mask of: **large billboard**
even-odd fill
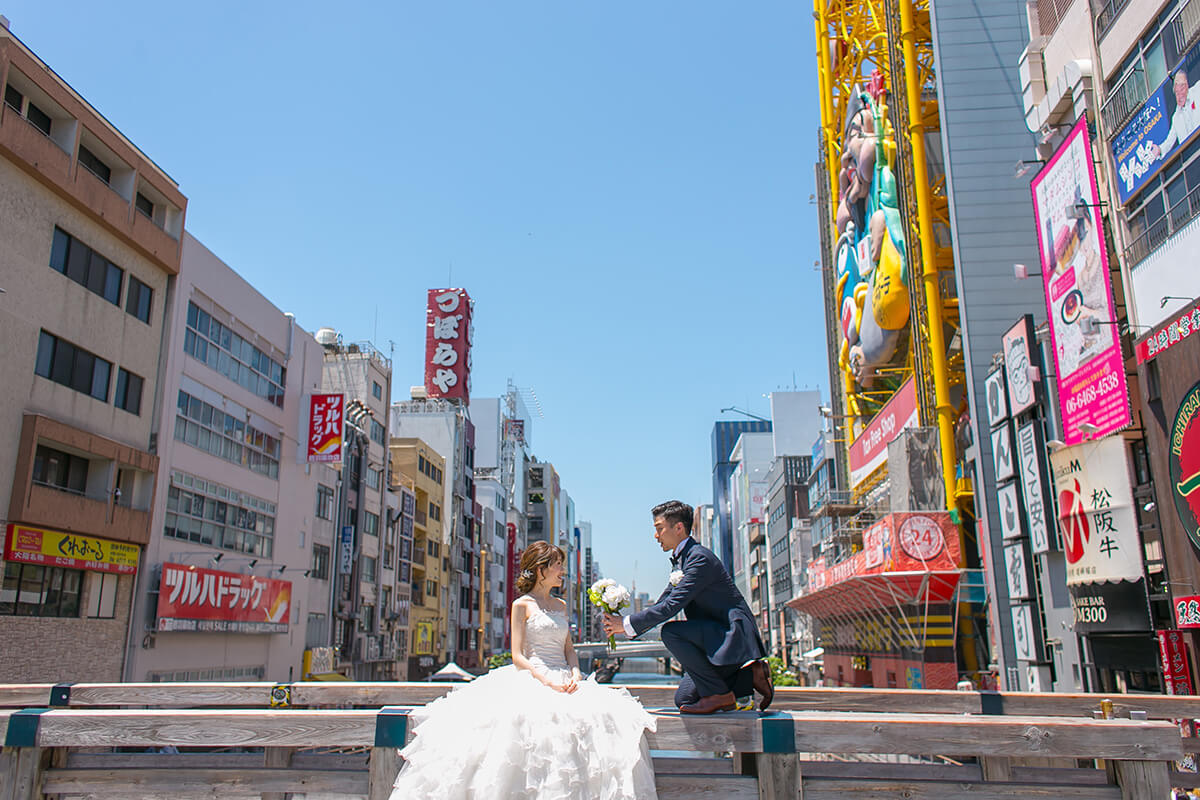
[[[92,571],[132,574],[137,571],[140,549],[138,545],[79,534],[50,530],[15,523],[8,525],[3,550],[3,560],[47,566],[55,566]]]
[[[162,575],[157,608],[158,631],[171,631],[254,633],[286,633],[291,609],[290,599],[292,583],[287,581],[166,562],[162,566]]]
[[[1175,37],[1163,34],[1160,38],[1166,63],[1174,65],[1164,80],[1151,91],[1147,99],[1129,121],[1112,139],[1112,152],[1116,169],[1119,199],[1123,205],[1160,172],[1169,159],[1194,138],[1200,127],[1200,43],[1196,44],[1181,57],[1176,50]],[[1134,74],[1129,80],[1143,80],[1142,74]]]
[[[473,302],[464,289],[434,289],[427,292],[427,323],[425,369],[425,387],[430,397],[458,399],[465,404],[469,401],[470,385],[471,347],[473,335],[472,318]]]
[[[908,428],[917,427],[919,423],[917,399],[915,385],[911,377],[892,397],[853,441],[848,452],[851,486],[856,487],[887,461],[888,444]]]
[[[1132,422],[1109,271],[1108,250],[1100,213],[1100,202],[1086,119],[1081,117],[1061,146],[1031,184],[1045,297],[1055,360],[1064,443],[1072,446],[1090,437],[1099,437],[1125,428]]]

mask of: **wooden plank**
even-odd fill
[[[955,714],[980,713],[979,693],[941,690],[865,689],[834,687],[776,687],[771,709],[776,710],[815,710],[876,712],[882,708],[901,713],[932,713]]]
[[[761,753],[756,755],[756,761],[758,781],[758,800],[792,800],[798,796],[801,783],[801,775],[799,757],[793,753]]]
[[[49,702],[50,690],[53,684],[0,684],[0,707],[25,707],[46,706]]]
[[[267,768],[286,769],[290,767],[293,748],[274,747],[265,749],[263,756],[263,766]],[[261,795],[261,800],[288,800],[285,792],[278,792],[264,791]]]
[[[732,760],[728,758],[698,758],[676,757],[653,757],[653,767],[656,775],[669,774],[720,774],[729,775],[734,774]]]
[[[955,783],[924,781],[874,781],[858,779],[810,779],[805,777],[802,786],[802,800],[898,800],[944,800],[948,798],[969,797],[973,800],[1018,800],[1022,798],[1072,800],[1121,800],[1120,788],[1113,786],[1044,786],[1036,784],[1002,783]],[[1165,793],[1158,800],[1168,797]]]
[[[811,778],[858,778],[874,780],[912,780],[953,781],[965,783],[982,781],[980,767],[974,764],[955,765],[924,763],[920,764],[906,763],[888,763],[830,760],[826,761],[802,760],[800,764],[801,773],[805,782]]]
[[[758,800],[759,796],[756,778],[743,776],[719,776],[703,774],[705,775],[656,775],[655,783],[659,800]]]
[[[795,714],[796,748],[799,752],[866,753],[899,753],[998,756],[1049,756],[1075,758],[1110,758],[1140,760],[1176,760],[1182,757],[1179,732],[1171,723],[1118,720],[1078,720],[1069,718],[898,714],[854,714],[838,712],[808,712]]]
[[[44,748],[28,747],[2,748],[3,755],[0,759],[0,796],[3,800],[42,800],[44,773],[42,762],[45,754]]]
[[[1117,781],[1120,786],[1122,800],[1159,800],[1170,796],[1170,778],[1168,766],[1163,762],[1145,762],[1115,761],[1113,765],[1115,769]]]
[[[209,752],[187,753],[124,753],[102,752],[78,752],[68,751],[65,767],[75,769],[98,768],[116,769],[121,768],[228,769],[247,769],[263,766],[263,754],[257,753]]]
[[[170,745],[181,747],[199,746],[218,747],[321,746],[344,745],[373,746],[376,714],[373,710],[175,710],[158,709],[138,710],[117,709],[93,710],[64,709],[43,713],[39,732],[39,745],[79,747],[105,746],[144,747]]]
[[[657,714],[657,732],[647,734],[650,750],[680,750],[704,752],[756,752],[762,749],[761,734],[757,712],[733,712],[701,716],[669,712]]]
[[[223,796],[227,793],[253,795],[265,792],[315,792],[364,795],[367,790],[367,776],[364,772],[298,770],[289,768],[261,768],[228,770],[192,769],[50,769],[46,773],[44,790],[51,794],[106,794],[112,796],[136,796],[138,792],[154,794],[173,794],[176,798],[192,794]]]
[[[371,750],[368,769],[368,800],[389,800],[401,763],[399,752],[395,747],[375,747]]]
[[[982,779],[987,782],[995,782],[1000,781],[1007,782],[1012,780],[1012,772],[1013,766],[1011,758],[994,756],[981,756],[979,760]]]

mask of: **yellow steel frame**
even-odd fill
[[[949,241],[949,220],[944,178],[931,182],[927,167],[926,136],[940,129],[928,0],[814,0],[819,89],[830,201],[823,224],[831,226],[831,241],[837,241],[836,212],[841,151],[841,130],[853,89],[877,68],[884,77],[896,121],[897,152],[902,159],[895,169],[903,200],[913,313],[909,359],[902,368],[892,367],[892,374],[915,375],[923,424],[934,424],[938,428],[947,508],[954,511],[964,499],[956,477],[955,409],[950,402],[951,386],[966,384],[961,354],[947,355],[947,331],[957,330],[959,320],[953,282],[944,279],[953,273],[953,254]],[[862,421],[868,409],[879,408],[879,398],[858,390],[848,375],[843,384],[851,423]],[[856,424],[846,425],[852,439],[858,432]]]

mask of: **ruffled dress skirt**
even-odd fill
[[[411,713],[414,737],[400,753],[404,760],[390,800],[477,800],[499,798],[514,800],[656,800],[653,768],[644,732],[655,730],[655,720],[624,688],[602,685],[588,678],[573,694],[560,693],[540,683],[531,673],[510,666],[497,669]],[[550,678],[564,683],[568,675],[550,669]]]

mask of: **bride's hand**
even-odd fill
[[[569,694],[574,693],[579,688],[577,676],[572,675],[562,687],[562,691]]]

